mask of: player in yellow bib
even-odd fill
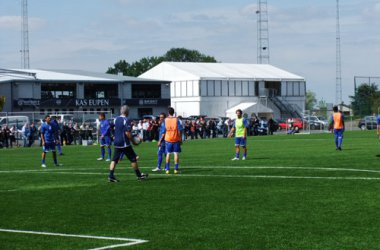
[[[238,109],[236,112],[237,117],[234,122],[233,126],[230,131],[228,135],[228,137],[232,137],[232,136],[235,131],[235,157],[231,159],[234,161],[236,160],[240,160],[240,145],[243,149],[243,155],[242,160],[245,160],[247,156],[247,149],[246,144],[247,130],[249,126],[248,120],[243,117],[242,116],[242,110]]]

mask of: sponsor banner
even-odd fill
[[[127,99],[129,100],[125,100],[124,104],[131,106],[166,106],[170,105],[170,99]]]
[[[33,107],[40,106],[40,99],[23,98],[21,98],[19,99],[14,101],[14,105],[17,107]]]
[[[41,102],[40,106],[43,107],[57,107],[61,106],[68,107],[99,107],[116,106],[120,106],[121,102],[121,100],[117,98],[113,98],[111,99],[49,99],[41,100]]]

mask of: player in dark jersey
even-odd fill
[[[380,140],[380,114],[378,114],[377,118],[376,116],[377,124],[377,135],[379,138],[379,142]],[[380,157],[380,153],[375,156]]]
[[[157,144],[158,148],[157,157],[157,167],[151,171],[155,172],[163,170],[161,168],[161,166],[163,157],[166,153],[165,141],[163,140],[159,140]],[[161,128],[162,125],[166,117],[165,113],[161,113],[159,117],[159,138],[161,139],[163,135],[162,133],[163,131]]]
[[[140,172],[137,162],[137,156],[133,149],[131,145],[131,141],[134,143],[132,139],[132,127],[131,120],[128,119],[129,110],[129,106],[123,105],[120,110],[121,115],[116,118],[114,124],[115,122],[114,135],[115,135],[114,142],[114,153],[112,161],[110,165],[109,176],[109,182],[118,182],[114,175],[114,172],[117,164],[119,163],[121,154],[127,157],[131,163],[131,166],[134,170],[139,181],[140,180],[144,180],[148,175]]]
[[[53,129],[54,133],[54,137],[56,146],[58,150],[59,155],[63,155],[61,146],[61,142],[60,135],[62,131],[61,126],[60,128],[60,124],[57,120],[57,116],[56,118],[55,116],[53,120],[52,118],[50,123]]]
[[[100,136],[99,140],[101,148],[101,157],[96,160],[100,160],[98,161],[104,160],[105,156],[105,147],[107,147],[108,151],[108,157],[106,161],[110,161],[111,159],[111,127],[108,120],[106,118],[105,120],[105,115],[104,113],[100,113],[99,116],[99,122],[100,120],[99,129],[99,136]]]
[[[51,119],[49,115],[45,117],[45,121],[41,126],[40,132],[41,134],[41,139],[43,148],[42,157],[42,167],[44,168],[46,167],[45,163],[46,153],[52,150],[53,158],[55,166],[60,166],[60,164],[58,164],[56,153],[56,147],[55,143],[56,141],[55,134],[55,130],[51,123]]]

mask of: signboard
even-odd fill
[[[124,104],[131,106],[166,106],[170,105],[170,99],[127,99],[129,100],[125,100]]]
[[[23,98],[21,98],[19,99],[14,101],[14,105],[18,107],[33,107],[40,106],[40,99]]]
[[[117,98],[113,98],[109,99],[49,99],[41,100],[40,106],[43,107],[56,107],[60,106],[69,107],[101,107],[116,106],[120,106],[121,104],[121,100]]]

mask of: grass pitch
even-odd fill
[[[96,161],[100,153],[99,146],[68,146],[63,148],[65,155],[58,158],[63,167],[53,167],[51,153],[47,155],[47,169],[40,169],[40,148],[0,149],[0,249],[100,249],[104,249],[121,244],[120,248],[131,249],[380,249],[380,159],[374,156],[380,149],[376,136],[371,132],[346,132],[343,144],[343,152],[336,152],[332,134],[283,136],[248,137],[248,160],[231,162],[234,152],[233,139],[220,139],[188,141],[183,144],[180,165],[183,174],[176,176],[149,172],[156,166],[156,143],[144,143],[134,149],[140,156],[139,164],[142,171],[150,173],[149,181],[138,182],[126,160],[119,164],[115,172],[121,183],[107,183],[108,163]],[[3,231],[5,229],[66,234],[74,237]],[[78,238],[79,235],[127,238],[132,240],[113,240],[106,238]],[[129,246],[122,244],[133,243],[136,238],[147,242]]]

